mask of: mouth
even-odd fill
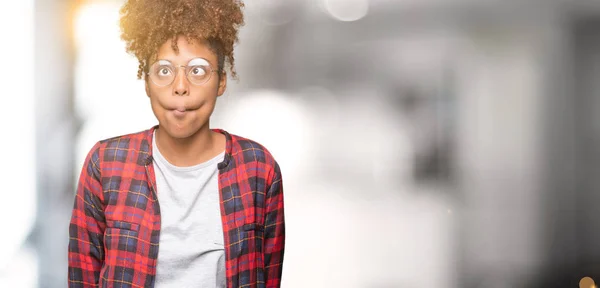
[[[176,117],[181,117],[185,116],[185,115],[187,111],[185,108],[181,107],[175,109],[173,109],[172,112]]]

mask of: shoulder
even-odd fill
[[[93,162],[99,165],[100,162],[140,162],[142,157],[138,157],[141,155],[147,155],[150,148],[150,143],[148,139],[151,139],[152,134],[152,129],[116,136],[100,140],[94,145],[88,153],[88,158]]]
[[[231,155],[238,166],[243,165],[252,169],[257,169],[259,173],[264,172],[271,179],[280,173],[280,168],[275,158],[272,154],[265,146],[258,142],[235,134],[229,134],[231,138]]]
[[[104,139],[98,141],[100,147],[105,148],[113,148],[118,147],[127,148],[130,146],[141,143],[144,140],[148,139],[148,137],[151,137],[152,129],[116,136]]]

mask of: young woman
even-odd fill
[[[239,27],[243,25],[242,2],[235,0],[128,0],[121,9],[121,30],[128,51],[136,56],[140,62],[138,76],[145,81],[145,89],[158,124],[148,130],[103,140],[96,143],[87,155],[79,181],[70,226],[68,269],[69,287],[280,287],[285,235],[282,178],[280,168],[270,153],[260,144],[219,129],[211,129],[209,123],[217,99],[226,89],[228,71],[235,78],[233,50]]]

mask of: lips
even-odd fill
[[[165,101],[159,104],[170,114],[177,116],[184,116],[185,114],[189,114],[189,112],[194,111],[198,109],[202,106],[202,102],[197,100],[189,99],[177,99],[181,101],[174,101],[175,99],[171,100]]]
[[[170,108],[171,112],[175,117],[180,118],[185,116],[187,110],[189,109],[186,109],[185,105],[181,104],[179,105],[177,105]]]
[[[205,102],[202,98],[198,97],[187,97],[189,96],[181,97],[178,96],[176,97],[171,96],[169,97],[156,97],[156,100],[161,107],[167,110],[183,112],[198,109]]]
[[[173,106],[169,108],[166,109],[177,113],[184,113],[197,110],[199,109],[199,107],[184,105],[180,106]]]

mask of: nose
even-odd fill
[[[185,74],[185,68],[184,71],[178,71],[181,73],[177,73],[173,84],[174,94],[180,96],[184,96],[189,94],[189,84]]]

